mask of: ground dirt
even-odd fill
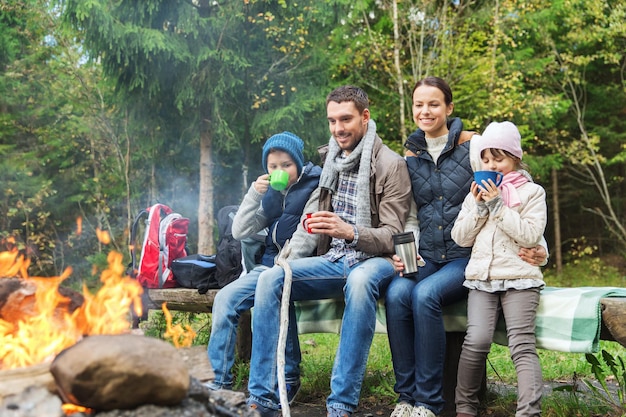
[[[486,403],[493,405],[488,405],[486,409],[482,411],[481,417],[510,417],[515,415],[515,405],[514,401],[494,401],[494,398],[501,397],[510,397],[515,398],[516,392],[516,386],[493,381],[488,383],[488,390]],[[307,398],[299,401],[297,396],[290,409],[290,415],[293,417],[326,417],[325,398]],[[382,404],[373,398],[361,398],[357,411],[351,417],[389,417],[393,409],[395,404]],[[544,381],[544,397],[554,394],[554,389],[558,387],[571,384],[571,382],[558,382]],[[606,381],[610,391],[617,395],[618,385],[613,381]],[[455,417],[454,411],[443,414],[440,417]],[[587,389],[582,383],[577,386],[579,390],[586,391]]]
[[[326,408],[323,397],[320,400],[314,403],[308,403],[295,401],[292,405],[290,411],[291,416],[296,417],[326,417]],[[393,405],[370,404],[366,403],[364,404],[360,404],[359,408],[356,412],[352,414],[352,417],[388,417],[393,410]]]

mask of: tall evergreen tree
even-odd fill
[[[298,87],[310,84],[314,62],[307,50],[311,44],[311,26],[317,24],[320,14],[312,1],[287,6],[286,2],[238,1],[233,0],[220,3],[148,0],[139,5],[132,1],[111,2],[104,0],[87,2],[76,0],[66,0],[63,13],[69,23],[83,32],[85,47],[93,59],[101,62],[106,74],[115,78],[119,90],[132,101],[159,111],[174,130],[181,132],[174,144],[186,149],[190,164],[199,164],[198,231],[198,252],[213,253],[214,208],[217,163],[222,164],[220,157],[239,150],[237,160],[232,165],[247,165],[248,154],[243,154],[240,150],[251,152],[251,144],[258,142],[280,129],[302,129],[306,114],[319,109],[316,103],[321,101],[317,94],[314,99]],[[163,139],[161,151],[172,144],[172,138]]]

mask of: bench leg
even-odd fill
[[[443,394],[445,403],[444,410],[440,417],[456,416],[455,407],[455,392],[457,380],[457,372],[463,343],[465,335],[465,332],[446,332],[446,352],[443,379]],[[486,363],[485,366],[484,376],[479,396],[482,402],[486,397],[486,392],[487,388],[486,381]]]
[[[244,361],[249,362],[251,355],[252,336],[251,323],[251,315],[250,311],[247,311],[241,315],[240,320],[238,325],[237,342],[236,349],[238,358]]]
[[[461,357],[461,350],[463,347],[463,340],[465,337],[465,333],[457,332],[448,332],[446,335],[446,357],[443,372],[443,398],[446,403],[443,410],[441,417],[456,416],[454,401],[454,392],[456,389],[456,373],[459,368],[459,360]],[[478,395],[482,403],[487,397],[487,363],[485,363],[485,368],[483,371],[483,380]]]
[[[442,414],[443,417],[451,416],[455,416],[455,391],[457,379],[457,371],[463,342],[465,333],[459,332],[446,332],[446,352],[443,379],[443,393],[445,404],[444,410]]]

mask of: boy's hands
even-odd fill
[[[269,174],[261,174],[254,183],[253,185],[256,191],[260,194],[265,194],[267,191],[269,187]]]

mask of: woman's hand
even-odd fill
[[[403,273],[405,266],[400,257],[396,254],[395,253],[392,257],[392,262],[395,270],[400,276],[404,276]],[[422,267],[426,264],[421,255],[417,254],[417,263],[418,267]]]
[[[547,258],[547,254],[546,250],[543,246],[539,245],[533,248],[521,248],[518,254],[522,260],[532,265],[537,266],[541,266],[545,264]]]

